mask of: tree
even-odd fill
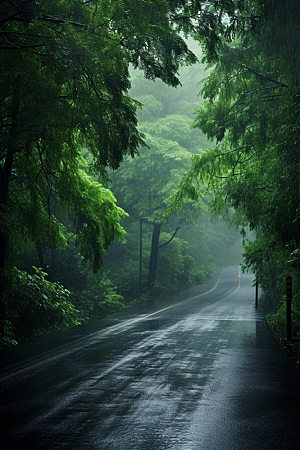
[[[153,228],[149,272],[149,285],[155,281],[155,276],[159,246],[159,240],[162,224],[164,220],[163,214],[166,208],[164,201],[170,191],[175,189],[180,178],[189,165],[191,153],[185,148],[181,146],[176,139],[176,133],[180,136],[180,126],[188,126],[187,122],[179,116],[171,115],[152,124],[141,124],[141,130],[147,133],[147,143],[150,149],[145,148],[140,150],[141,156],[132,160],[128,159],[112,178],[113,182],[112,188],[117,196],[120,204],[133,216],[138,219],[146,217],[148,222],[152,224]],[[173,231],[180,226],[178,221],[173,222],[175,227]],[[185,212],[187,220],[188,209],[187,207]],[[174,135],[171,139],[172,131]],[[168,129],[168,135],[165,134]]]
[[[68,326],[73,326],[78,324],[77,315],[78,312],[69,301],[70,292],[58,283],[51,283],[45,279],[47,273],[35,268],[35,273],[31,275],[14,267],[9,274],[9,278],[5,292],[1,291],[8,308],[6,312],[9,319],[4,322],[4,329],[5,333],[0,342],[0,348],[5,345],[17,344],[22,341],[30,339],[47,331]]]
[[[120,0],[59,2],[26,0],[11,1],[5,0],[0,5],[0,120],[1,132],[0,155],[0,283],[3,290],[3,273],[12,267],[12,255],[16,248],[36,243],[43,265],[43,245],[54,249],[67,243],[65,227],[59,220],[59,211],[62,206],[69,210],[76,244],[83,257],[97,269],[101,264],[102,255],[114,237],[122,239],[124,233],[118,222],[124,213],[116,207],[114,197],[102,186],[96,185],[88,175],[99,173],[102,183],[107,181],[106,168],[117,169],[125,155],[137,156],[139,147],[145,145],[143,134],[138,131],[136,111],[140,105],[130,97],[129,64],[142,70],[148,79],[160,78],[164,83],[174,86],[179,85],[178,70],[181,64],[193,64],[197,60],[182,37],[197,30],[210,57],[214,58],[220,42],[219,34],[224,30],[223,17],[231,12],[236,19],[235,2],[227,1],[206,2],[175,0],[154,0],[145,2],[138,0]],[[83,148],[92,157],[88,171],[81,157]],[[1,301],[1,317],[5,319],[5,302]],[[238,18],[240,24],[250,19]]]
[[[115,204],[115,199],[109,191],[89,178],[81,153],[84,147],[93,156],[90,170],[100,173],[105,180],[106,168],[117,169],[124,155],[137,155],[139,146],[144,144],[143,136],[138,132],[136,112],[138,105],[128,94],[130,86],[128,66],[131,62],[134,67],[142,69],[148,78],[161,78],[164,82],[174,85],[180,83],[176,73],[180,64],[195,62],[195,57],[177,31],[188,27],[171,21],[168,14],[178,7],[160,0],[151,2],[129,1],[51,2],[21,1],[2,1],[0,7],[0,124],[1,128],[0,161],[0,274],[1,290],[5,288],[3,274],[12,264],[10,259],[14,250],[35,241],[40,250],[44,244],[53,248],[66,245],[65,228],[60,222],[57,212],[62,205],[69,210],[69,216],[73,224],[76,244],[85,260],[91,262],[95,270],[100,267],[103,253],[114,238],[122,239],[124,233],[119,221],[124,213]],[[1,317],[5,320],[5,303],[2,296]]]
[[[200,64],[194,67],[182,68],[181,73],[182,86],[176,89],[165,86],[161,83],[144,80],[139,73],[133,73],[131,94],[144,105],[142,111],[138,113],[140,124],[139,129],[145,134],[148,147],[141,148],[139,157],[132,160],[128,157],[117,172],[112,174],[112,189],[120,204],[129,214],[129,219],[122,222],[129,235],[123,254],[119,246],[114,246],[114,251],[119,251],[117,258],[121,258],[126,269],[131,268],[130,280],[141,278],[140,285],[145,286],[145,278],[147,278],[147,287],[151,286],[156,280],[167,289],[173,289],[169,284],[166,288],[167,276],[163,282],[160,272],[172,271],[171,267],[177,271],[180,266],[183,271],[183,266],[176,265],[184,255],[176,259],[166,258],[167,264],[163,271],[159,261],[167,251],[166,247],[175,249],[175,245],[184,233],[184,228],[190,223],[194,224],[185,235],[185,240],[188,244],[177,245],[177,250],[190,252],[192,248],[187,249],[193,234],[198,233],[199,239],[194,241],[194,248],[199,250],[193,256],[190,268],[185,275],[192,280],[203,280],[203,276],[197,278],[196,272],[212,273],[212,265],[209,260],[211,256],[210,251],[206,246],[207,238],[198,226],[199,214],[202,222],[207,213],[205,203],[186,202],[184,210],[171,220],[164,217],[167,205],[165,200],[171,192],[175,191],[181,178],[189,166],[192,154],[200,151],[209,144],[202,133],[191,128],[192,114],[187,105],[196,105],[198,100],[196,78],[204,69]],[[132,258],[142,258],[140,273],[133,274],[138,268],[138,260],[133,265]],[[138,256],[138,250],[142,244],[143,249],[142,254]],[[128,277],[124,276],[122,283],[127,284]],[[112,273],[112,261],[108,264]],[[148,267],[147,276],[143,268]],[[140,245],[139,235],[143,239]],[[190,275],[193,270],[196,276]],[[125,249],[129,250],[125,257]],[[211,232],[210,226],[206,233]]]
[[[249,242],[245,249],[245,266],[253,269],[264,290],[275,298],[274,305],[279,306],[283,282],[288,270],[298,279],[300,238],[298,225],[300,200],[298,187],[299,171],[299,41],[298,4],[294,1],[287,3],[283,1],[257,2],[240,2],[244,10],[248,9],[257,20],[253,27],[242,27],[242,21],[236,23],[238,33],[232,34],[234,17],[242,11],[239,7],[233,16],[228,16],[228,26],[221,36],[211,73],[204,82],[202,94],[206,101],[204,105],[198,108],[194,126],[201,129],[209,138],[216,141],[216,145],[199,156],[194,156],[191,168],[171,202],[172,208],[176,208],[185,198],[197,198],[201,192],[201,186],[208,185],[214,193],[212,208],[216,212],[235,210],[231,222],[237,224],[249,224],[251,229],[256,230],[258,237],[254,243]],[[212,57],[206,56],[207,63],[212,63]],[[278,294],[274,297],[274,286]]]
[[[79,154],[79,147],[86,146],[94,157],[94,168],[104,173],[106,165],[116,170],[125,154],[133,156],[144,141],[136,128],[136,104],[127,94],[130,87],[128,69],[129,60],[136,66],[144,68],[148,77],[160,77],[165,81],[175,85],[179,82],[174,74],[180,61],[194,62],[195,58],[186,45],[166,23],[165,12],[153,2],[149,22],[137,20],[142,14],[144,6],[139,2],[132,2],[128,11],[126,6],[116,2],[91,2],[87,4],[77,1],[71,5],[67,2],[61,2],[59,7],[54,2],[30,2],[2,2],[1,67],[1,124],[3,135],[1,150],[1,182],[0,201],[3,218],[9,199],[9,185],[16,182],[15,159],[27,158],[35,150],[34,162],[40,166],[39,173],[46,178],[51,194],[55,189],[55,175],[63,170],[57,167],[59,161],[68,161]],[[0,267],[4,267],[7,237],[3,230],[0,237],[1,255]],[[164,36],[159,26],[152,26],[159,16],[163,22]],[[135,39],[129,30],[136,22]]]

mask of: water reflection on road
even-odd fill
[[[219,277],[202,286],[157,303],[148,312],[129,311],[91,334],[61,347],[53,354],[42,355],[33,361],[31,369],[25,364],[19,372],[11,367],[0,384],[5,414],[4,449],[19,449],[25,446],[32,449],[166,450],[267,449],[288,448],[292,438],[299,437],[299,431],[290,420],[288,436],[284,438],[275,430],[282,429],[282,421],[286,414],[299,418],[299,392],[293,382],[293,372],[278,349],[261,317],[254,307],[254,293],[251,274],[239,274],[238,267],[223,269]],[[258,427],[260,435],[253,432]],[[285,383],[288,375],[291,382]]]

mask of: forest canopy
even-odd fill
[[[135,201],[129,212],[138,220],[146,215],[159,232],[168,202],[169,216],[185,204],[188,208],[176,213],[183,220],[204,208],[195,201],[200,198],[202,186],[208,185],[214,194],[212,204],[213,212],[222,213],[234,209],[234,225],[247,224],[258,233],[257,240],[245,248],[245,264],[253,268],[259,281],[281,278],[276,271],[280,261],[298,271],[299,233],[298,151],[299,139],[298,111],[299,85],[299,25],[296,1],[280,1],[116,0],[67,1],[3,0],[0,5],[0,244],[1,334],[7,339],[14,336],[17,308],[25,317],[36,297],[25,288],[29,263],[23,264],[23,270],[14,269],[18,256],[25,253],[37,256],[27,259],[36,266],[29,279],[48,306],[57,300],[61,312],[68,311],[68,321],[62,313],[55,316],[54,325],[76,323],[74,308],[68,303],[69,291],[60,287],[59,281],[70,277],[63,272],[71,264],[88,265],[90,285],[96,285],[96,273],[103,265],[103,259],[112,241],[125,241],[124,219],[127,214],[122,191],[117,185],[126,179],[130,185],[125,195],[134,197],[133,184],[141,161],[143,169],[161,158],[175,165],[165,166],[166,184],[147,191],[174,195],[166,202],[159,194],[150,208],[146,201]],[[216,144],[203,153],[199,151],[205,141],[202,134],[198,145],[193,141],[195,134],[189,134],[190,142],[183,142],[180,136],[171,136],[164,130],[187,129],[183,109],[176,118],[164,113],[165,105],[150,92],[137,99],[131,94],[130,68],[141,70],[146,80],[159,80],[169,86],[180,86],[179,68],[196,64],[197,58],[186,43],[190,35],[200,44],[209,73],[201,91],[206,103],[198,108],[194,125]],[[104,277],[99,282],[106,297],[117,306],[122,300],[110,278]],[[163,239],[180,248],[183,265],[186,246],[170,229]],[[120,177],[112,194],[109,178],[121,166]],[[89,284],[84,290],[86,302],[97,294]],[[143,117],[141,112],[139,128],[137,112],[144,104],[151,105]],[[192,157],[192,167],[180,183],[183,169],[188,170],[189,152]],[[139,155],[148,145],[149,153],[139,159]],[[160,114],[160,127],[152,124]],[[117,206],[117,191],[123,207]],[[102,308],[106,308],[105,300],[99,300]]]
[[[190,28],[188,23],[175,25],[176,19],[170,20],[169,15],[175,8],[164,1],[143,2],[137,1],[43,1],[1,1],[0,10],[0,115],[1,131],[0,154],[0,266],[2,334],[10,324],[6,314],[11,293],[6,281],[12,264],[12,255],[33,245],[37,247],[40,268],[45,269],[45,247],[52,249],[67,246],[71,239],[83,258],[95,271],[101,267],[103,255],[114,238],[124,239],[124,231],[119,220],[126,214],[116,204],[115,196],[100,183],[90,177],[98,173],[104,183],[106,178],[106,168],[117,169],[125,155],[135,156],[144,142],[143,136],[137,129],[136,109],[140,105],[127,94],[130,87],[129,64],[141,69],[148,79],[160,78],[166,83],[176,86],[179,82],[177,72],[179,65],[194,63],[196,58],[176,31]],[[47,271],[52,282],[56,263],[52,256]],[[84,149],[90,156],[87,161],[82,155]]]
[[[243,21],[235,21],[237,28],[229,34],[223,34],[217,47],[217,60],[207,55],[203,58],[212,70],[202,84],[201,92],[205,102],[196,109],[195,127],[201,129],[209,139],[214,140],[215,145],[200,155],[193,156],[191,168],[181,182],[180,188],[173,196],[169,207],[171,213],[187,198],[197,198],[205,185],[214,192],[211,204],[213,213],[226,213],[235,210],[230,220],[232,225],[247,224],[256,232],[256,240],[248,242],[244,250],[244,268],[250,267],[255,273],[256,278],[269,298],[273,310],[280,307],[279,312],[270,319],[271,323],[284,329],[284,313],[285,305],[281,302],[285,286],[285,278],[289,273],[294,279],[294,309],[299,310],[299,248],[300,244],[299,223],[300,200],[299,193],[299,139],[300,135],[299,120],[299,108],[300,88],[299,77],[300,45],[299,2],[278,0],[261,2],[236,2],[238,12],[240,5],[251,14],[252,28],[245,27]]]

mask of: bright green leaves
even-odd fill
[[[68,326],[73,326],[78,324],[76,318],[77,312],[74,307],[69,301],[70,292],[58,283],[52,283],[46,280],[44,272],[39,269],[34,268],[36,273],[31,275],[14,267],[4,273],[4,277],[9,279],[2,294],[2,299],[6,305],[6,316],[10,319],[5,321],[5,325],[9,330],[3,340],[0,337],[0,345],[18,344],[14,339],[15,336],[19,341],[27,340],[45,332],[46,331]]]
[[[159,121],[141,124],[140,130],[146,134],[149,149],[145,148],[141,150],[141,156],[132,160],[129,159],[123,163],[121,168],[113,179],[113,187],[118,193],[118,198],[121,204],[140,217],[147,216],[151,222],[160,222],[163,220],[163,214],[166,208],[165,202],[166,198],[176,190],[178,182],[183,175],[185,170],[189,167],[191,156],[191,150],[196,144],[196,138],[193,139],[193,132],[190,128],[189,119],[182,116],[171,115],[159,120]]]
[[[143,69],[146,77],[153,79],[157,77],[172,85],[179,84],[177,73],[180,65],[197,61],[182,38],[178,33],[169,13],[175,7],[162,0],[143,2],[135,0],[118,1],[62,2],[45,1],[41,3],[31,2],[19,3],[1,2],[0,65],[0,101],[1,140],[0,144],[1,178],[0,204],[6,218],[1,218],[3,243],[16,244],[20,236],[25,234],[28,242],[38,240],[54,247],[65,245],[64,228],[60,219],[62,206],[72,209],[76,217],[77,231],[81,236],[80,226],[87,228],[91,234],[90,241],[83,250],[85,260],[92,260],[95,268],[101,264],[101,255],[113,238],[122,235],[117,223],[120,218],[112,198],[105,200],[104,188],[87,187],[79,170],[82,146],[92,155],[91,163],[94,171],[100,173],[104,179],[107,167],[114,170],[118,168],[124,156],[138,155],[140,147],[145,145],[143,134],[137,128],[136,109],[140,105],[127,94],[130,87],[129,64]],[[90,210],[95,207],[94,197],[102,204],[97,221]],[[14,223],[14,236],[12,240],[6,231]],[[86,196],[90,202],[83,202],[86,189],[93,192]],[[75,208],[77,194],[81,208]],[[94,242],[96,255],[90,256]],[[94,235],[99,231],[101,236],[98,240]],[[79,220],[79,209],[84,219]],[[77,243],[85,241],[79,236]]]
[[[127,215],[122,209],[116,206],[116,200],[110,190],[106,189],[98,183],[90,180],[83,172],[81,178],[77,183],[75,190],[71,193],[72,197],[68,202],[76,236],[76,245],[80,248],[80,252],[86,262],[90,262],[95,272],[102,266],[102,256],[107,250],[109,245],[115,238],[121,241],[124,241],[125,232],[120,224],[121,218]]]
[[[177,71],[181,63],[196,61],[183,39],[177,35],[168,17],[168,4],[164,1],[142,2],[134,0],[123,2],[89,2],[88,5],[76,0],[71,6],[68,2],[60,2],[59,6],[49,1],[35,5],[34,11],[30,6],[32,1],[25,5],[7,6],[1,26],[4,43],[1,47],[2,51],[3,73],[8,75],[2,88],[6,93],[10,93],[9,84],[13,91],[16,77],[22,79],[22,91],[20,95],[22,102],[26,103],[26,109],[22,109],[22,123],[28,115],[27,126],[32,123],[33,139],[39,138],[52,126],[56,126],[55,115],[60,124],[60,128],[65,127],[79,132],[86,145],[93,153],[98,170],[104,170],[107,165],[116,170],[125,154],[135,155],[143,141],[136,128],[136,104],[126,95],[129,88],[128,68],[129,60],[136,67],[142,68],[149,79],[160,78],[165,82],[174,85],[178,85]],[[7,116],[3,110],[3,118]]]
[[[230,24],[220,31],[221,40],[217,48],[217,56],[215,60],[207,53],[206,61],[215,61],[215,65],[203,84],[202,94],[206,101],[197,111],[194,126],[201,129],[217,145],[198,156],[193,157],[192,166],[182,181],[169,206],[173,212],[187,198],[194,198],[200,195],[199,186],[204,184],[212,190],[214,196],[211,202],[213,212],[227,214],[234,211],[230,216],[229,222],[236,225],[246,223],[258,233],[258,239],[245,247],[245,266],[251,267],[266,293],[275,299],[282,286],[287,270],[298,278],[299,259],[298,254],[300,240],[299,225],[299,121],[298,116],[299,104],[299,66],[299,23],[296,12],[299,4],[295,1],[287,3],[283,1],[257,2],[235,2],[235,7],[225,20]]]
[[[42,242],[51,247],[67,246],[66,236],[66,227],[68,223],[64,211],[68,209],[76,237],[76,243],[85,261],[90,263],[96,271],[102,264],[102,256],[114,238],[122,240],[124,236],[124,232],[119,222],[126,213],[116,206],[116,200],[110,191],[97,182],[91,180],[86,172],[87,168],[85,163],[80,154],[76,154],[75,149],[67,146],[61,146],[62,153],[60,159],[55,159],[47,147],[38,142],[38,147],[32,147],[32,153],[25,158],[22,154],[18,154],[16,158],[17,176],[11,181],[12,187],[8,209],[10,222],[14,232],[10,237],[12,244],[19,249],[25,249],[30,242]]]

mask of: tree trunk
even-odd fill
[[[48,272],[48,281],[53,282],[54,282],[54,279],[57,265],[56,261],[57,259],[57,254],[56,249],[52,248],[51,249],[51,259],[50,266]]]
[[[5,287],[5,283],[3,277],[3,271],[6,265],[7,255],[8,250],[6,225],[8,225],[6,217],[6,211],[8,203],[9,193],[9,183],[12,174],[13,160],[13,156],[16,150],[17,144],[17,131],[19,111],[19,97],[18,92],[15,95],[14,101],[12,105],[12,120],[9,141],[7,147],[2,149],[3,153],[6,149],[6,154],[3,167],[0,166],[0,220],[2,223],[2,228],[0,231],[0,316],[3,322],[5,319],[5,303],[3,298],[3,294]],[[3,335],[4,331],[2,325],[0,331]]]
[[[151,284],[155,282],[155,275],[157,264],[158,256],[160,231],[161,231],[161,224],[159,223],[154,223],[153,226],[152,240],[151,251],[149,267],[149,279],[148,277],[149,286],[151,286]]]
[[[44,259],[43,250],[41,242],[37,241],[36,244],[37,251],[39,259],[39,264],[41,269],[45,270],[45,263]]]

